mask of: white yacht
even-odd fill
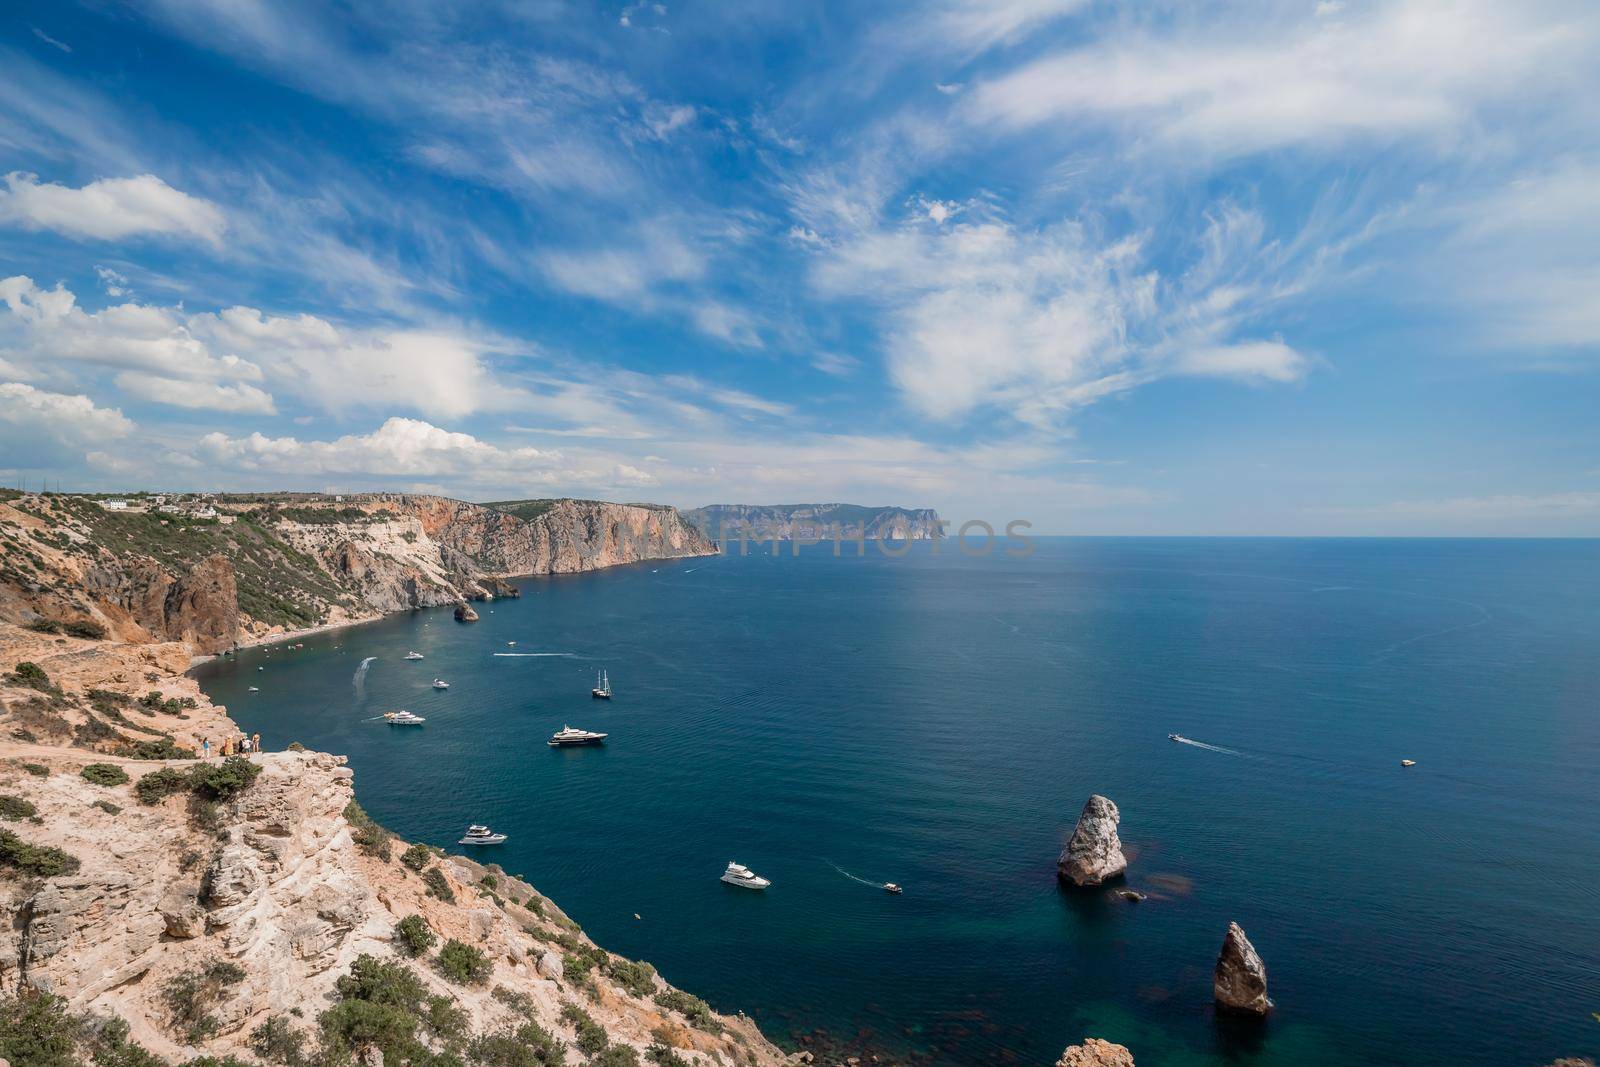
[[[439,678],[435,678],[432,682],[432,688],[440,690],[444,690],[449,688],[449,683]]]
[[[382,714],[384,721],[391,726],[398,725],[406,726],[413,725],[419,725],[425,722],[425,718],[404,710]]]
[[[594,745],[602,743],[608,735],[604,733],[572,728],[568,725],[564,725],[563,729],[552,736],[548,744],[554,747],[589,745]]]
[[[424,655],[419,652],[412,650],[407,653],[404,659],[408,661],[419,661],[425,659]]]
[[[741,887],[760,890],[770,886],[770,880],[757,875],[747,867],[735,862],[730,862],[721,877],[721,881]]]
[[[249,692],[260,692],[259,687],[251,686],[247,688]]]
[[[507,835],[493,832],[485,825],[472,824],[467,830],[464,836],[457,843],[461,845],[490,845],[502,843],[507,839]]]
[[[592,696],[595,698],[610,700],[612,693],[609,683],[608,672],[597,672],[597,679],[595,687],[592,690]]]

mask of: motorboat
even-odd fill
[[[729,862],[725,871],[721,877],[721,881],[733,885],[745,888],[760,890],[770,887],[770,880],[757,875],[747,867],[735,862]]]
[[[260,692],[259,687],[253,686],[248,687],[248,692]]]
[[[407,653],[404,659],[408,661],[418,661],[422,660],[426,657],[419,652],[412,650]]]
[[[425,718],[404,710],[384,713],[382,717],[387,724],[407,726],[412,725],[419,725],[425,722]]]
[[[1402,767],[1412,767],[1416,765],[1416,761],[1409,759],[1402,759],[1401,762]]]
[[[563,729],[552,736],[548,743],[551,747],[565,747],[601,744],[609,734],[573,728],[568,725],[564,725]]]
[[[503,843],[507,838],[506,834],[493,832],[486,825],[472,824],[467,830],[463,837],[457,843],[461,845],[491,845]]]
[[[888,892],[892,894],[901,894],[903,891],[903,887],[895,883],[890,882],[888,883],[884,883],[883,888]]]
[[[432,688],[440,690],[444,690],[449,688],[449,683],[439,678],[435,678],[432,682]]]
[[[1185,742],[1189,739],[1177,734],[1169,734],[1168,737],[1170,741],[1179,742]]]
[[[608,672],[597,672],[597,679],[595,687],[592,690],[592,696],[595,698],[610,700],[612,693],[609,683]]]

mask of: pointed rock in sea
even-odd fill
[[[1090,797],[1085,805],[1072,835],[1058,860],[1058,878],[1077,886],[1097,886],[1125,871],[1128,862],[1122,851],[1118,831],[1120,813],[1116,805],[1106,797],[1097,794]]]
[[[1274,1005],[1267,995],[1267,972],[1263,961],[1237,922],[1230,922],[1226,936],[1214,970],[1214,998],[1219,1007],[1237,1012],[1264,1016]]]

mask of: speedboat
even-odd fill
[[[485,825],[472,824],[467,830],[463,837],[457,843],[461,845],[490,845],[502,843],[507,839],[507,835],[493,832]]]
[[[432,688],[442,690],[449,688],[449,683],[436,677],[432,682]]]
[[[407,653],[404,659],[408,661],[419,661],[425,659],[424,655],[419,652],[412,650]]]
[[[592,696],[595,698],[610,700],[612,694],[609,682],[608,672],[597,672],[597,679],[595,687],[592,690]]]
[[[899,894],[903,892],[903,888],[898,884],[890,882],[891,883],[884,883],[883,888],[888,892],[892,894]]]
[[[747,867],[735,862],[730,862],[720,880],[732,885],[753,889],[761,890],[770,886],[770,880],[757,875]]]
[[[1409,759],[1402,759],[1401,762],[1402,767],[1411,767],[1416,765],[1416,761]]]
[[[553,747],[563,747],[601,744],[609,734],[573,728],[566,724],[562,730],[553,735],[547,744]]]
[[[425,722],[425,718],[404,710],[382,714],[384,721],[391,726],[398,725],[419,725]]]
[[[1189,740],[1181,735],[1173,734],[1168,735],[1169,740],[1176,742],[1183,742]]]
[[[260,692],[259,688],[255,686],[248,687],[248,692]]]

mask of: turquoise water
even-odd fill
[[[310,639],[303,651],[257,650],[198,671],[205,690],[273,748],[295,741],[349,755],[362,804],[401,836],[449,845],[475,820],[512,835],[503,847],[478,850],[547,892],[609,950],[653,961],[672,982],[757,1019],[769,1034],[952,1064],[1053,1062],[1063,1046],[1092,1034],[1129,1044],[1142,1067],[1185,1064],[1535,1064],[1600,1048],[1600,777],[1600,542],[1045,539],[1031,558],[972,558],[918,544],[906,559],[832,557],[831,547],[648,564],[582,576],[522,580],[523,599],[487,605],[476,626],[428,610]],[[1139,906],[1057,889],[1053,862],[1090,792],[1119,803]],[[1239,920],[1267,961],[1278,1012],[1259,1028],[1215,1019],[1209,973],[1229,919]],[[544,740],[565,723],[611,733],[604,749],[551,750]],[[717,880],[731,858],[774,880],[762,895]],[[402,706],[428,717],[421,729],[387,729],[371,717]],[[607,705],[588,695],[597,667],[608,668],[617,697]],[[898,898],[841,874],[904,884]],[[1231,752],[1170,743],[1172,731]]]

